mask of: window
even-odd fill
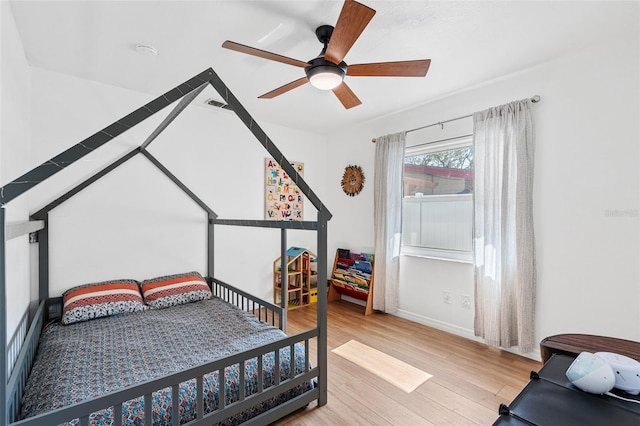
[[[461,261],[472,261],[473,194],[473,149],[471,145],[471,136],[452,140],[406,148],[404,167],[404,183],[402,253],[405,254]]]

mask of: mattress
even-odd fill
[[[23,418],[41,414],[133,385],[155,379],[281,339],[286,336],[281,330],[258,321],[256,317],[217,298],[164,309],[125,314],[68,325],[50,324],[43,330],[34,362],[25,390],[21,412]],[[226,421],[222,424],[237,424],[310,389],[310,384],[304,384]],[[153,425],[172,424],[171,388],[167,388],[153,393]],[[180,424],[196,418],[196,379],[181,384],[179,391],[180,407]],[[215,410],[219,404],[218,371],[204,376],[204,413]],[[123,404],[123,425],[144,425],[144,396]],[[224,387],[227,405],[239,398],[239,365],[226,368]],[[246,396],[257,392],[258,359],[245,361]],[[274,352],[263,356],[264,388],[274,384]],[[290,351],[288,346],[280,350],[279,358],[281,381],[290,375]],[[90,425],[111,425],[113,413],[111,408],[90,415]],[[296,344],[294,351],[296,374],[304,372],[306,363],[304,345]]]

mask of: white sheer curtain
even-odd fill
[[[534,315],[536,279],[532,200],[534,157],[534,145],[530,101],[528,98],[473,114],[474,128],[473,144],[474,150],[474,260],[475,296],[475,335],[485,339],[487,344],[507,348],[517,345],[520,352],[531,352],[534,347]]]
[[[375,252],[374,275],[373,309],[395,314],[398,308],[399,261],[402,232],[402,201],[405,142],[405,131],[395,134],[383,136],[376,139],[374,183],[374,218]]]

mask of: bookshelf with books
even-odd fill
[[[329,301],[341,300],[342,294],[365,302],[365,316],[373,313],[372,301],[373,295],[374,273],[374,255],[369,253],[356,253],[346,249],[337,249],[331,277],[331,284],[329,292]]]
[[[308,305],[317,301],[317,259],[314,253],[306,249],[298,247],[290,247],[287,251],[287,272],[286,276],[287,284],[287,299],[286,308],[291,309]],[[273,263],[274,279],[273,277],[274,300],[274,304],[282,306],[282,289],[281,282],[282,278],[281,269],[281,259],[279,256]]]

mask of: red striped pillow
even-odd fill
[[[141,295],[138,282],[134,280],[114,280],[78,286],[68,290],[63,295],[63,315],[61,321],[64,325],[91,319],[131,312],[141,311],[146,308]]]
[[[143,281],[141,285],[142,292],[145,303],[152,309],[159,309],[191,302],[210,299],[212,295],[211,291],[207,283],[201,275],[197,272],[186,273],[159,277],[152,279]]]

